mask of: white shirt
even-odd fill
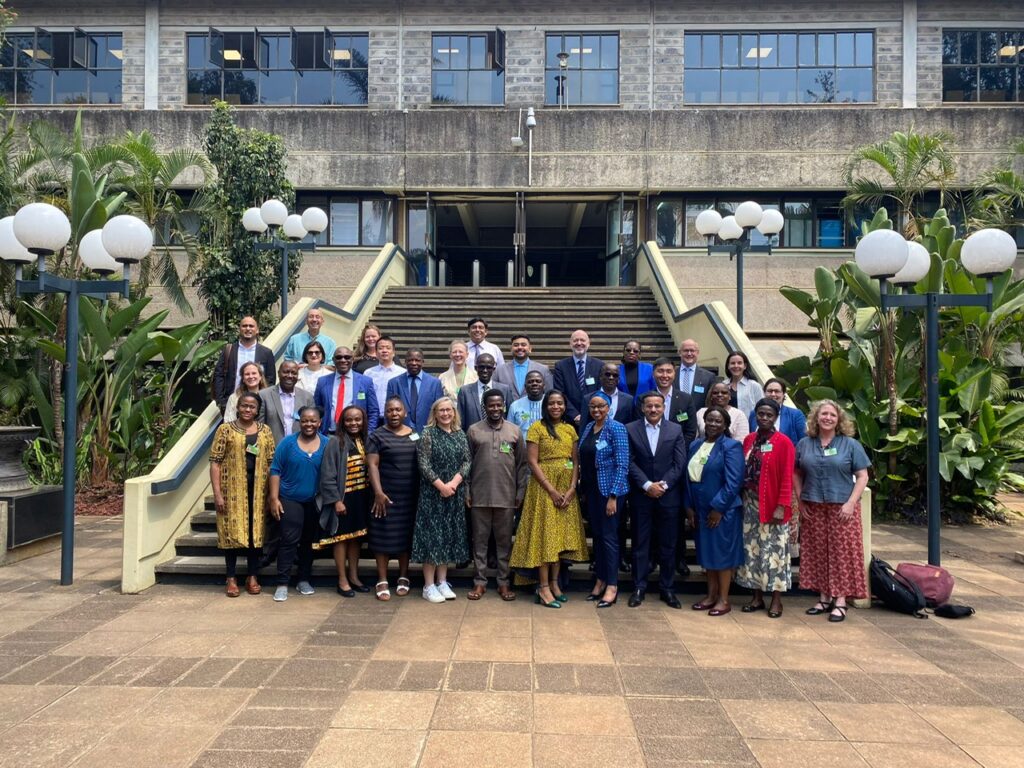
[[[654,425],[645,419],[645,428],[648,442],[653,456],[656,452],[657,446],[659,442],[661,421]],[[643,485],[643,490],[648,490],[654,483],[651,481],[646,481]],[[658,481],[667,491],[668,487],[665,483]]]
[[[387,398],[387,386],[389,381],[405,373],[406,369],[399,365],[393,363],[390,367],[385,367],[379,364],[368,369],[363,373],[373,381],[378,404],[382,412]]]
[[[245,347],[239,341],[237,357],[235,389],[241,384],[241,376],[240,372],[242,367],[249,362],[255,362],[255,354],[257,343],[254,341],[250,347]]]
[[[330,376],[334,374],[324,366],[313,372],[307,366],[299,369],[299,379],[295,387],[305,390],[311,395],[315,395],[317,381],[324,376]]]
[[[613,393],[607,393],[600,389],[601,393],[610,398],[609,413],[608,418],[613,420],[616,414],[619,400],[618,396],[620,393],[617,388]]]
[[[468,355],[467,360],[467,365],[471,368],[475,368],[475,362],[478,355],[485,353],[492,355],[494,357],[496,366],[503,365],[505,362],[501,351],[498,346],[490,342],[485,339],[478,344],[471,341],[467,342]]]
[[[345,380],[345,389],[343,407],[347,407],[353,403],[354,388],[352,372],[350,371],[344,376]],[[332,417],[337,411],[337,399],[339,384],[340,374],[335,373],[332,380],[331,393],[331,409]]]
[[[656,390],[664,397],[664,412],[666,415],[669,414],[671,406],[672,394],[673,389],[671,387],[667,393],[663,393],[660,389]]]

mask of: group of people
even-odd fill
[[[571,354],[550,368],[531,359],[531,341],[525,333],[511,337],[508,363],[479,316],[467,322],[467,340],[451,341],[448,368],[437,377],[426,372],[423,350],[409,346],[399,366],[394,340],[372,325],[365,328],[353,350],[321,334],[323,315],[313,308],[305,331],[292,337],[275,373],[271,351],[257,343],[257,322],[243,318],[238,341],[225,347],[214,373],[214,394],[226,417],[216,434],[210,456],[220,547],[225,550],[227,595],[238,596],[237,558],[247,558],[246,592],[259,594],[258,571],[277,561],[275,600],[286,600],[295,561],[299,594],[312,594],[311,573],[315,550],[331,549],[337,568],[337,592],[346,598],[371,589],[358,576],[359,554],[364,541],[376,558],[376,599],[391,600],[390,561],[397,560],[396,596],[410,592],[409,562],[422,563],[424,599],[437,604],[457,598],[447,576],[452,564],[473,562],[474,582],[466,597],[481,600],[494,570],[500,599],[516,600],[515,584],[533,583],[536,603],[558,609],[567,599],[567,564],[591,561],[595,580],[587,599],[603,609],[617,604],[620,571],[633,573],[629,607],[642,606],[656,569],[659,598],[673,609],[682,607],[673,587],[677,570],[687,574],[686,537],[691,531],[708,590],[692,607],[717,617],[729,613],[732,581],[753,593],[741,611],[783,615],[782,595],[791,588],[790,547],[799,520],[801,587],[820,593],[809,614],[827,614],[831,622],[845,619],[849,599],[866,597],[859,501],[867,483],[869,461],[843,408],[829,399],[813,404],[808,416],[786,404],[786,384],[779,379],[754,380],[747,357],[738,350],[727,355],[723,380],[699,365],[700,346],[690,338],[679,346],[680,365],[667,357],[644,363],[640,341],[626,341],[620,362],[605,362],[592,356],[587,331],[575,330],[568,339]],[[584,520],[589,527],[594,549],[588,548]]]

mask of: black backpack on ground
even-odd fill
[[[871,591],[874,597],[886,607],[897,612],[908,614],[921,619],[928,618],[924,611],[927,601],[917,585],[901,576],[886,562],[872,556],[869,569]]]

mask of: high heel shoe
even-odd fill
[[[615,596],[610,600],[606,600],[602,598],[598,603],[596,607],[600,609],[605,608],[611,607],[617,603],[618,593],[616,592]]]
[[[546,585],[540,585],[535,595],[535,603],[548,608],[553,608],[560,609],[563,605],[556,599],[554,599],[550,602],[545,602],[540,594],[540,589],[546,588],[549,585],[545,584]]]
[[[555,600],[561,603],[566,603],[570,598],[565,594],[563,593],[555,596]]]

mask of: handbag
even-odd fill
[[[953,590],[955,581],[953,576],[944,568],[937,566],[908,563],[900,563],[896,569],[897,573],[915,584],[924,595],[927,607],[932,608],[948,602]]]
[[[924,596],[916,584],[898,573],[886,562],[872,555],[869,568],[871,591],[875,598],[885,606],[895,611],[908,614],[920,619],[928,619],[924,611],[926,604]]]

